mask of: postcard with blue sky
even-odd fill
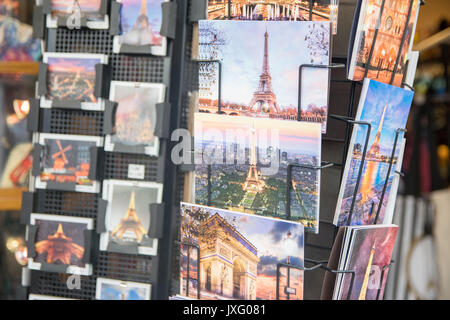
[[[181,203],[181,220],[180,293],[193,298],[207,299],[276,300],[278,290],[279,300],[303,300],[303,271],[299,269],[304,266],[304,229],[302,224],[231,211],[185,203]],[[289,268],[284,264],[290,264]]]
[[[302,76],[301,88],[310,88],[301,92],[301,102],[299,107],[299,67],[304,64],[329,65],[330,22],[296,21],[241,21],[199,20],[198,55],[199,60],[218,60],[221,64],[220,82],[217,62],[200,62],[199,79],[199,112],[217,113],[219,105],[223,114],[290,120],[298,120],[298,112],[301,107],[300,119],[308,113],[308,121],[322,123],[326,122],[328,99],[328,69],[324,68],[313,75],[312,70],[303,70],[306,76]],[[221,101],[219,101],[219,83],[221,91]],[[325,78],[325,81],[314,81]]]
[[[391,170],[382,204],[380,202],[387,175],[397,129],[405,128],[413,98],[414,93],[409,90],[400,88],[372,80],[365,79],[356,119],[371,123],[371,130],[361,179],[359,184],[350,224],[355,225],[373,224],[378,211],[379,214],[377,223],[383,223],[386,208],[395,172]],[[367,126],[355,125],[349,149],[335,215],[334,223],[339,226],[346,225],[351,207],[354,191],[357,186],[358,174],[361,163],[363,149],[367,130]],[[394,156],[394,169],[400,152],[403,135],[399,135]]]

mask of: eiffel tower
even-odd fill
[[[383,128],[383,125],[388,103],[386,102],[381,119],[379,125],[375,138],[372,145],[367,154],[367,158],[376,160],[381,159],[381,155],[380,151],[381,149],[380,144],[381,132]]]
[[[372,269],[373,257],[375,252],[376,246],[376,239],[373,244],[370,252],[368,264],[365,271],[365,274],[362,286],[358,300],[366,300],[366,297],[368,286],[370,275],[370,273]]]
[[[262,113],[279,113],[280,109],[276,99],[276,95],[272,92],[271,76],[269,71],[268,52],[268,34],[267,29],[264,35],[265,40],[264,49],[264,54],[262,72],[260,76],[259,85],[257,91],[254,92],[253,97],[249,105],[249,109],[253,112]]]
[[[122,240],[126,232],[130,233],[134,233],[135,236],[138,242],[142,242],[141,241],[143,237],[147,232],[143,226],[139,218],[136,213],[135,204],[135,192],[133,191],[131,195],[129,206],[125,217],[121,219],[121,221],[112,232],[111,236],[116,238]]]
[[[131,45],[150,45],[154,44],[153,37],[153,32],[151,26],[149,22],[147,10],[147,0],[142,0],[139,14],[134,25],[130,30],[130,31],[123,36],[122,42]]]
[[[251,146],[250,165],[249,171],[245,182],[243,188],[244,191],[259,192],[263,191],[265,186],[265,182],[260,178],[260,174],[257,167],[256,144],[256,129],[252,128]]]

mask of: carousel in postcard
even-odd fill
[[[411,91],[372,80],[366,79],[364,85],[356,119],[370,123],[372,128],[369,139],[366,154],[362,175],[357,192],[350,225],[373,224],[380,205],[381,206],[377,223],[383,223],[393,179],[395,172],[391,170],[382,204],[380,202],[387,175],[397,129],[405,127],[408,117],[414,93]],[[346,163],[336,210],[334,223],[340,226],[347,224],[357,180],[359,170],[361,165],[362,155],[367,134],[367,126],[359,125],[354,128]],[[402,135],[400,135],[397,143],[393,161],[395,167],[401,149]]]
[[[302,222],[309,231],[318,232],[318,227],[320,184],[320,171],[308,168],[320,165],[321,153],[321,138],[320,125],[316,123],[286,121],[270,119],[252,118],[195,113],[195,154],[196,158],[195,183],[196,202],[202,204],[243,212],[294,220]],[[287,197],[290,201],[290,216],[288,216]]]
[[[208,0],[208,19],[213,20],[233,19],[234,20],[260,20],[291,21],[305,21],[309,20],[320,21],[325,21],[330,20],[330,15],[333,5],[336,1],[330,0],[305,0],[301,1],[295,0],[274,0],[276,1],[260,0]]]
[[[181,210],[182,219],[181,224],[180,290],[182,295],[192,298],[209,299],[276,300],[278,291],[278,299],[299,300],[303,298],[303,271],[299,268],[303,267],[304,247],[304,232],[302,224],[219,209],[191,204],[181,203]]]
[[[166,39],[160,33],[162,22],[162,8],[161,4],[168,0],[118,0],[122,5],[120,15],[121,35],[114,38],[114,52],[120,52],[121,45],[144,46],[152,46],[151,54],[164,55],[166,50]]]
[[[205,60],[221,60],[221,76],[217,63],[201,63],[199,75],[199,112],[217,113],[220,105],[221,114],[281,119],[288,120],[298,120],[299,76],[299,67],[304,64],[329,65],[330,22],[313,22],[241,21],[214,21],[204,20],[199,22],[199,43],[198,58]],[[311,108],[301,110],[301,119],[308,113],[307,121],[324,123],[326,119],[328,96],[328,80],[318,82],[309,77],[302,77],[302,87],[315,87],[312,91],[302,89],[302,100],[304,107]],[[318,70],[321,79],[327,77],[328,69]],[[219,83],[221,91],[221,101],[219,101]]]

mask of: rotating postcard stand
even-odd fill
[[[109,18],[107,14],[108,10],[108,0],[100,0],[98,11],[90,12],[84,14],[80,6],[76,7],[67,5],[67,12],[64,12],[64,15],[60,15],[52,16],[52,0],[43,0],[43,2],[39,9],[38,13],[43,16],[43,17],[38,20],[42,21],[46,20],[46,24],[47,28],[54,28],[65,27],[71,29],[89,28],[92,29],[108,29],[109,25]],[[91,17],[86,16],[86,14],[90,15]]]
[[[121,34],[120,15],[122,8],[122,4],[120,0],[113,0],[111,3],[111,18],[110,35],[114,36],[113,45],[115,53],[128,54],[153,55],[164,56],[167,54],[167,39],[175,39],[176,31],[176,25],[177,5],[175,1],[165,0],[161,3],[162,15],[162,19],[161,28],[159,33],[162,37],[162,41],[161,46],[157,46],[149,44],[145,45],[140,45],[121,43],[119,37]]]
[[[38,93],[40,97],[40,107],[43,108],[78,109],[84,110],[103,111],[104,109],[104,105],[108,100],[111,74],[109,66],[107,64],[107,56],[99,55],[95,55],[100,58],[100,56],[104,57],[103,62],[95,64],[95,78],[94,82],[93,95],[97,101],[95,102],[88,102],[76,100],[47,99],[47,95],[49,94],[48,86],[49,70],[49,63],[40,62],[39,66],[38,85]],[[88,54],[65,54],[64,56],[69,58],[86,58],[93,57],[94,55]],[[58,55],[53,53],[48,53],[47,56],[53,56]],[[53,81],[57,82],[57,76]],[[80,73],[76,76],[79,77]]]

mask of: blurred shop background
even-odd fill
[[[395,262],[389,274],[385,299],[450,299],[450,182],[449,117],[450,94],[449,90],[450,0],[427,0],[425,5],[421,7],[414,42],[413,50],[420,50],[420,55],[414,88],[415,100],[408,124],[407,143],[403,165],[403,176],[396,205],[394,223],[400,226],[394,257]],[[20,224],[21,193],[27,189],[29,172],[31,168],[31,137],[26,128],[27,118],[30,108],[27,99],[34,97],[35,84],[37,80],[38,64],[41,54],[41,42],[32,39],[32,0],[0,0],[0,213],[0,299],[16,299],[20,288],[21,270],[26,263],[25,227]]]

